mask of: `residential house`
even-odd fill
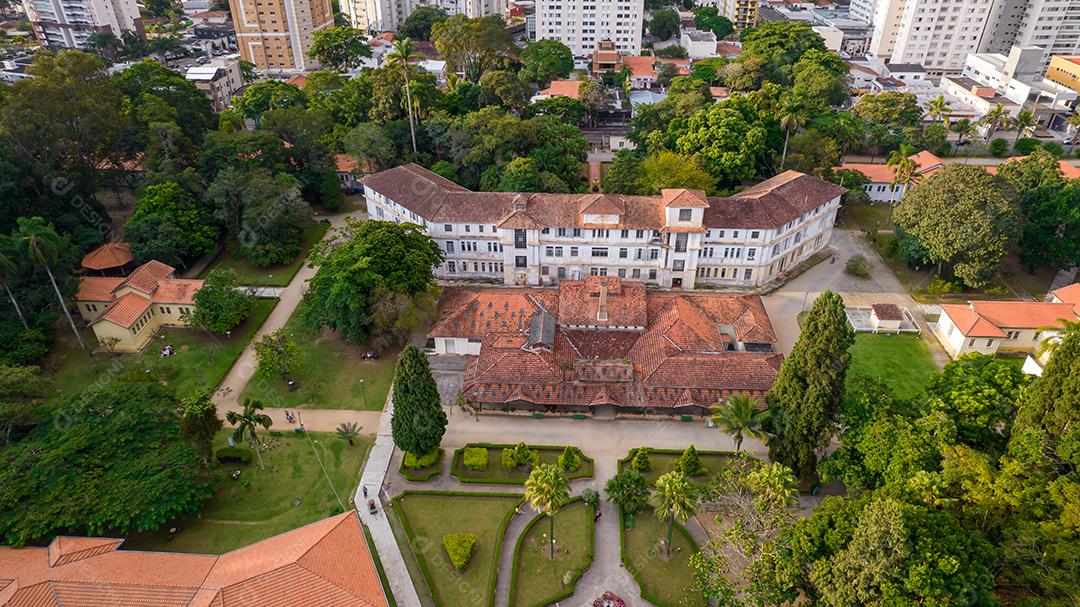
[[[78,311],[94,331],[100,344],[109,337],[118,340],[112,350],[119,352],[140,352],[161,326],[187,326],[186,316],[195,309],[194,294],[203,286],[203,280],[176,279],[174,268],[158,261],[150,261],[136,268],[128,277],[81,277],[75,297]]]
[[[715,34],[710,31],[702,31],[695,29],[683,29],[680,38],[680,45],[688,51],[688,55],[691,60],[698,60],[717,56],[716,52],[718,42]]]
[[[593,75],[617,71],[621,69],[621,53],[612,40],[602,40],[597,43],[596,49],[592,55],[592,71]]]
[[[205,93],[210,100],[215,111],[220,112],[231,107],[231,99],[244,85],[238,60],[232,61],[216,61],[208,65],[194,65],[188,68],[185,78]]]
[[[372,219],[421,224],[444,252],[444,261],[434,272],[439,279],[492,281],[508,285],[543,285],[595,275],[627,278],[666,288],[691,288],[699,284],[751,287],[768,284],[827,246],[844,188],[795,171],[788,171],[728,197],[709,197],[701,190],[666,189],[658,196],[484,192],[473,192],[411,162],[361,179]]]
[[[905,184],[896,184],[894,170],[885,164],[857,163],[843,163],[840,168],[859,172],[871,181],[862,187],[872,203],[885,203],[894,204],[900,202],[909,186]],[[928,151],[923,151],[908,157],[917,164],[916,173],[919,179],[924,179],[944,167],[944,163],[939,157]]]
[[[580,87],[583,81],[577,80],[558,80],[550,83],[548,88],[539,91],[531,98],[531,102],[533,102],[554,97],[567,97],[573,99],[579,99],[579,95]]]
[[[686,76],[690,74],[691,59],[677,59],[659,58],[651,56],[636,56],[631,55],[622,57],[623,65],[629,69],[630,83],[631,89],[640,90],[647,90],[658,84],[658,70],[662,64],[672,64],[677,66],[677,76]]]
[[[645,284],[608,275],[561,282],[557,288],[447,288],[439,307],[439,319],[429,331],[437,353],[469,355],[461,392],[467,401],[482,410],[576,414],[656,416],[706,415],[711,405],[739,393],[762,400],[772,384],[784,356],[774,351],[776,338],[762,300],[757,295],[647,291]]]

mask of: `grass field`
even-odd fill
[[[352,346],[342,341],[334,331],[326,330],[315,333],[307,330],[300,324],[301,304],[285,326],[285,331],[294,337],[301,347],[297,364],[290,374],[297,382],[297,388],[290,392],[284,379],[277,377],[267,379],[257,375],[249,382],[241,396],[262,400],[267,407],[284,408],[298,408],[309,407],[362,410],[382,410],[393,379],[394,367],[400,350],[382,351],[379,359],[364,361],[361,355],[371,348]]]
[[[307,258],[311,246],[320,240],[329,228],[329,223],[320,221],[312,224],[303,234],[301,244],[301,253],[291,262],[261,268],[254,265],[247,258],[240,256],[238,243],[230,241],[199,276],[203,279],[213,269],[226,268],[235,270],[239,275],[241,284],[247,286],[261,286],[282,287],[288,285]]]
[[[142,549],[181,552],[222,553],[321,519],[340,511],[337,500],[321,469],[312,447],[316,450],[334,487],[348,509],[348,498],[357,486],[360,470],[374,442],[374,436],[358,436],[353,447],[332,433],[311,433],[312,444],[304,436],[289,432],[275,437],[263,432],[259,437],[268,448],[262,453],[267,468],[261,471],[255,459],[249,464],[222,464],[219,489],[204,506],[200,516],[191,517],[181,524],[181,531],[170,540],[167,529],[129,537],[123,546],[128,549]],[[227,429],[220,434],[217,446],[226,446]],[[241,471],[240,481],[229,478],[228,473],[237,469]]]
[[[541,515],[530,525],[514,553],[514,570],[515,582],[509,603],[511,607],[542,607],[552,603],[567,591],[573,591],[573,586],[564,586],[564,577],[569,572],[571,578],[591,565],[593,553],[593,535],[590,531],[594,524],[592,508],[580,500],[570,504],[558,512],[554,518],[556,553],[555,559],[551,560],[548,536],[551,526],[546,516]]]
[[[428,586],[435,598],[436,604],[442,607],[478,607],[490,604],[493,599],[495,577],[504,531],[503,522],[522,499],[515,495],[445,494],[406,493],[395,499],[395,505],[408,533],[412,550],[422,567]],[[443,536],[457,533],[474,533],[478,539],[475,550],[464,571],[460,573],[451,565],[442,543]]]
[[[455,452],[450,473],[464,482],[523,485],[528,478],[531,468],[522,468],[506,469],[501,466],[502,448],[512,445],[498,445],[487,449],[488,462],[487,469],[482,471],[475,471],[465,468],[463,464],[463,449],[467,447],[484,445],[469,444]],[[566,473],[567,478],[571,480],[583,478],[592,478],[594,471],[594,461],[581,456],[581,465],[576,471]],[[565,448],[560,446],[553,448],[538,448],[539,463],[545,463],[558,464],[558,459]]]
[[[200,330],[187,328],[167,328],[160,331],[141,354],[124,354],[110,355],[101,353],[91,356],[79,348],[69,330],[57,330],[54,349],[44,366],[55,389],[54,400],[72,394],[92,386],[102,387],[121,382],[126,375],[133,373],[154,373],[182,398],[201,390],[213,391],[259,327],[277,303],[277,299],[259,299],[250,317],[232,331],[231,337],[214,336]],[[160,358],[160,349],[170,343],[177,353],[166,359]],[[83,331],[83,336],[89,347],[97,346],[92,331]]]
[[[632,572],[637,572],[637,577],[643,596],[659,607],[686,607],[707,605],[700,594],[692,590],[695,582],[689,562],[689,556],[697,551],[697,547],[678,523],[672,535],[671,558],[667,559],[665,546],[661,542],[667,539],[667,523],[661,521],[647,511],[638,515],[633,529],[622,531],[622,552],[624,565]]]
[[[653,485],[658,477],[672,470],[675,464],[681,456],[681,453],[672,453],[650,451],[651,468],[643,474],[649,484]],[[699,459],[708,470],[707,474],[691,479],[699,484],[705,484],[711,479],[713,475],[726,467],[732,456],[724,453],[712,453],[699,451]],[[627,461],[620,461],[619,467],[620,471],[627,469],[631,464]]]
[[[890,204],[848,204],[842,206],[842,218],[849,229],[870,230],[892,230]]]
[[[891,388],[897,397],[907,399],[916,395],[925,385],[930,378],[939,371],[927,346],[919,336],[910,334],[890,335],[861,333],[856,335],[854,345],[851,349],[852,363],[847,375],[849,383],[856,375],[861,374],[879,378]]]

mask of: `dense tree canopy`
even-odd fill
[[[432,376],[427,358],[421,350],[409,344],[402,352],[395,367],[393,400],[394,408],[391,419],[391,430],[395,445],[404,451],[418,456],[427,454],[438,448],[446,428],[447,416],[440,403],[438,388]]]
[[[317,60],[321,65],[335,71],[342,71],[357,67],[362,63],[363,59],[372,55],[372,50],[367,44],[367,38],[362,31],[347,25],[336,25],[315,31],[307,54]]]
[[[406,18],[404,22],[398,30],[398,34],[409,38],[415,41],[427,41],[430,37],[433,26],[447,19],[448,15],[445,10],[437,6],[427,6],[423,5],[415,8]]]
[[[1020,210],[1024,217],[1024,224],[1018,245],[1021,260],[1030,271],[1048,265],[1059,268],[1073,267],[1080,264],[1080,188],[1075,181],[1065,181],[1058,164],[1058,158],[1046,150],[1039,149],[1027,157],[1007,162],[1000,166],[998,174],[1012,185],[1017,192]]]
[[[478,82],[484,72],[509,58],[516,49],[501,17],[497,15],[473,18],[458,14],[432,26],[431,38],[436,48],[447,61],[447,70],[462,71],[470,82]]]
[[[545,39],[530,43],[521,51],[520,58],[522,63],[521,78],[535,82],[539,85],[561,78],[565,78],[574,68],[573,56],[569,48],[558,40]]]

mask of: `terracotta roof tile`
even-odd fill
[[[49,562],[50,566],[59,566],[115,550],[122,544],[123,539],[58,536],[48,545]]]
[[[703,224],[707,227],[757,228],[780,227],[846,192],[845,188],[824,181],[816,177],[789,170],[729,197],[710,199],[710,206],[705,211]]]
[[[1033,329],[1049,326],[1061,327],[1061,319],[1073,320],[1076,315],[1072,304],[1065,303],[994,301],[972,301],[969,306],[977,314],[1001,329],[1021,329],[1026,328]]]
[[[171,266],[155,260],[151,260],[141,265],[137,268],[126,278],[123,281],[118,288],[129,287],[148,295],[152,294],[157,287],[160,281],[170,278],[175,271]]]
[[[574,80],[551,81],[549,88],[539,91],[538,95],[569,97],[567,98],[579,99],[579,92],[582,81]]]
[[[130,245],[127,243],[106,243],[86,254],[83,258],[81,263],[82,267],[92,270],[102,270],[120,267],[130,262],[134,259],[130,251]]]
[[[903,320],[903,313],[898,305],[886,303],[878,303],[872,305],[872,310],[875,316],[880,320],[894,321]]]
[[[110,301],[114,298],[113,292],[125,279],[118,277],[80,277],[79,282],[78,289],[75,295],[76,301],[106,302]]]
[[[204,284],[204,280],[184,279],[168,279],[160,282],[151,299],[155,303],[194,304],[194,295]]]
[[[1076,305],[1080,305],[1080,282],[1078,282],[1053,291],[1053,295],[1054,295],[1063,302]]]
[[[871,183],[891,183],[894,179],[894,170],[885,163],[843,163],[840,168],[860,172],[869,179]],[[917,174],[927,177],[944,167],[944,163],[940,158],[928,151],[923,151],[908,157],[917,163]],[[996,167],[988,167],[994,168],[996,172]]]
[[[131,327],[151,306],[151,300],[137,293],[129,292],[119,298],[114,302],[101,314],[92,323],[108,321],[126,328]]]

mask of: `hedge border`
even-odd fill
[[[404,464],[404,454],[399,467],[399,473],[407,480],[413,482],[426,482],[432,478],[441,474],[442,470],[442,464],[445,454],[445,450],[439,446],[437,460],[430,467],[414,470],[406,467]]]
[[[531,604],[526,607],[544,607],[566,599],[573,595],[576,590],[576,586],[580,579],[591,567],[595,558],[595,532],[596,522],[594,518],[593,524],[589,525],[588,538],[589,547],[588,552],[588,564],[575,574],[568,590],[564,590],[559,594]],[[533,528],[547,517],[543,514],[539,514],[530,521],[523,530],[516,542],[512,558],[508,602],[511,607],[516,607],[513,602],[518,581],[518,556],[525,538]],[[585,504],[582,496],[577,496],[568,501],[563,507],[579,502],[584,504],[587,509],[589,504]]]
[[[637,584],[641,593],[641,598],[658,607],[678,607],[660,600],[648,592],[642,584],[640,572],[630,563],[626,553],[626,531],[624,522],[620,513],[619,527],[620,531],[620,557],[624,568],[633,578]],[[692,548],[693,552],[697,552],[700,548],[689,533],[682,524],[676,521],[674,527],[688,542]],[[709,603],[702,598],[702,605],[708,605]]]
[[[736,451],[713,451],[697,450],[698,457],[704,455],[717,456],[727,456],[735,459],[741,455],[752,458],[754,457],[748,453]],[[681,456],[686,450],[670,449],[659,449],[648,447],[650,454],[671,455]],[[633,448],[627,456],[617,461],[617,473],[624,472],[624,466],[629,470],[629,464],[632,459],[631,454],[638,448]],[[716,474],[711,471],[707,474]],[[695,477],[700,479],[701,477]]]
[[[404,509],[400,508],[400,503],[403,498],[412,495],[419,495],[482,498],[486,497],[509,498],[518,498],[514,508],[508,510],[500,524],[495,550],[496,554],[496,560],[488,584],[488,596],[487,607],[493,607],[495,599],[498,571],[498,566],[506,530],[515,512],[525,500],[524,495],[515,493],[483,492],[424,490],[406,490],[391,499],[399,518],[406,532],[410,550],[412,550],[415,532],[410,523]],[[444,605],[425,560],[417,556],[416,559],[436,605]]]
[[[361,522],[362,531],[367,545],[377,571],[382,589],[390,607],[397,607],[396,601],[382,562],[379,556],[375,546],[368,526]],[[359,515],[357,512],[357,517],[359,520]]]
[[[450,474],[461,483],[470,484],[524,486],[525,480],[506,479],[488,476],[480,477],[465,477],[460,473],[463,466],[463,457],[464,449],[472,447],[481,447],[489,449],[500,449],[517,447],[515,444],[475,443],[468,443],[455,450],[452,461]],[[592,465],[592,472],[587,476],[574,476],[571,472],[567,480],[591,479],[595,477],[595,463],[593,459],[585,454],[581,447],[575,447],[579,450],[582,467],[587,463]],[[557,451],[560,455],[568,445],[537,445],[527,444],[527,448],[539,451]]]

